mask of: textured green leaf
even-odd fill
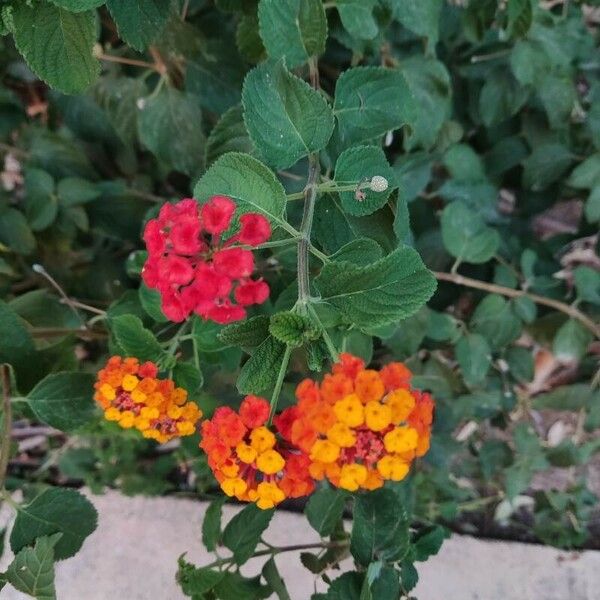
[[[0,207],[0,243],[5,245],[17,254],[28,255],[32,253],[36,247],[36,240],[23,213],[13,208],[4,208]]]
[[[360,267],[347,262],[332,262],[325,265],[315,282],[321,294],[322,301],[331,304],[339,310],[347,321],[361,328],[379,326],[406,318],[413,314],[426,303],[436,289],[436,281],[432,274],[426,269],[417,252],[410,248],[404,246],[368,266]]]
[[[70,431],[87,423],[93,419],[96,411],[93,399],[93,388],[94,378],[91,374],[76,372],[63,372],[48,375],[34,387],[27,397],[29,403],[38,418],[51,426],[63,431]]]
[[[345,185],[355,182],[363,182],[377,175],[386,178],[389,184],[387,190],[382,192],[376,192],[368,188],[363,190],[364,198],[359,200],[354,191],[341,192],[340,197],[344,210],[354,216],[363,216],[374,212],[385,205],[395,186],[395,177],[394,172],[389,165],[382,149],[374,146],[355,146],[344,151],[337,160],[335,168],[335,180],[338,186]]]
[[[98,61],[93,57],[92,49],[96,39],[96,24],[94,12],[74,13],[49,3],[40,3],[30,6],[25,2],[21,2],[13,7],[14,39],[17,47],[34,73],[52,87],[69,94],[79,93],[88,87],[98,76],[100,69]]]
[[[196,347],[201,352],[217,352],[222,350],[228,345],[221,340],[221,333],[227,328],[212,321],[202,319],[198,317],[193,318],[192,334],[194,337]],[[243,321],[244,325],[249,321]]]
[[[276,60],[284,58],[288,67],[293,68],[306,62],[310,57],[322,54],[325,50],[325,43],[327,35],[327,22],[324,9],[321,0],[260,0],[258,12],[260,33],[269,57]]]
[[[444,540],[449,535],[447,531],[444,527],[438,525],[434,525],[424,528],[415,535],[412,541],[413,550],[416,561],[424,561],[438,553],[442,545]]]
[[[591,190],[585,206],[585,211],[586,219],[591,223],[600,221],[600,183]]]
[[[306,505],[304,512],[311,526],[318,532],[321,537],[327,537],[331,535],[342,517],[348,495],[344,490],[327,487],[314,492],[310,497]]]
[[[161,296],[159,291],[157,290],[149,288],[142,282],[138,291],[138,296],[143,309],[154,321],[161,323],[167,322],[168,320],[162,311],[161,304]]]
[[[175,169],[190,175],[196,174],[202,169],[205,152],[205,138],[201,129],[202,113],[196,98],[171,87],[167,87],[162,89],[158,95],[144,100],[143,108],[140,112],[138,120],[138,131],[141,142],[159,159]]]
[[[165,353],[153,334],[147,329],[143,325],[140,319],[133,315],[122,315],[111,319],[110,323],[113,334],[120,347],[126,352],[127,356],[135,357],[142,361],[152,361],[157,362],[164,358]]]
[[[491,259],[498,249],[500,242],[500,236],[496,230],[486,226],[480,216],[471,210],[463,202],[455,201],[445,207],[441,218],[442,236],[445,248],[455,257],[467,262],[476,263],[484,263]]]
[[[442,5],[442,0],[420,0],[416,1],[398,0],[394,0],[393,4],[395,17],[408,29],[418,35],[423,36],[428,38],[428,43],[433,47],[438,39],[439,22]]]
[[[262,570],[262,574],[265,580],[279,600],[292,600],[285,585],[285,583],[278,570],[273,556],[265,564]]]
[[[259,28],[258,15],[254,14],[244,14],[239,20],[236,32],[236,41],[239,53],[249,62],[255,64],[266,58],[266,51],[259,33]]]
[[[478,334],[470,334],[461,337],[456,346],[456,357],[460,366],[465,382],[469,385],[477,385],[483,382],[489,370],[491,363],[491,351],[486,338]]]
[[[541,144],[535,147],[531,155],[523,161],[523,186],[534,191],[540,191],[545,189],[562,176],[569,168],[574,158],[572,153],[569,148],[559,143],[554,143],[550,142]]]
[[[371,40],[377,35],[379,28],[376,20],[373,14],[373,10],[377,0],[337,0],[336,7],[343,25],[350,35],[356,38],[366,40]]]
[[[68,177],[59,181],[57,188],[57,194],[59,198],[61,206],[70,206],[88,203],[100,197],[101,193],[100,189],[93,183],[84,179],[76,177]]]
[[[402,559],[409,548],[409,523],[404,509],[398,496],[390,489],[383,488],[363,495],[356,496],[353,515],[353,523],[351,537],[351,553],[358,563],[365,566],[378,559],[394,562]]]
[[[259,508],[254,504],[249,504],[234,516],[224,529],[223,536],[223,544],[232,551],[235,561],[238,565],[242,565],[251,557],[259,542],[262,535],[267,528],[274,514],[274,510],[263,510]]]
[[[72,12],[81,12],[92,9],[96,8],[104,4],[106,0],[49,0],[54,4]]]
[[[272,336],[278,340],[292,347],[300,346],[308,341],[318,339],[320,333],[311,320],[304,316],[290,312],[281,312],[273,315],[270,319],[269,331]]]
[[[234,152],[251,154],[254,149],[245,125],[243,118],[243,110],[241,106],[234,106],[224,113],[211,132],[208,138],[206,146],[206,164],[210,165],[214,162],[221,156],[229,152]]]
[[[274,386],[286,349],[286,345],[273,337],[269,336],[260,344],[254,353],[243,366],[238,377],[237,384],[238,391],[243,394],[259,394]]]
[[[11,533],[10,540],[11,549],[16,553],[24,547],[33,543],[36,538],[62,532],[62,536],[55,546],[55,558],[59,560],[71,557],[80,549],[86,537],[95,530],[97,523],[97,512],[91,503],[81,494],[75,490],[62,488],[48,488],[30,503],[20,507]]]
[[[175,578],[181,587],[184,594],[193,598],[197,597],[202,598],[205,593],[211,590],[223,579],[224,572],[204,567],[198,568],[187,562],[181,556],[178,561],[178,570]]]
[[[397,70],[374,67],[358,67],[345,70],[336,82],[334,113],[337,118],[341,140],[345,145],[369,140],[398,128],[405,124],[412,124],[416,117],[416,109],[413,96],[403,74]]]
[[[219,542],[221,534],[222,507],[226,500],[228,498],[224,495],[211,502],[207,509],[203,520],[202,529],[202,541],[207,550],[211,552],[215,550]]]
[[[224,155],[212,165],[195,186],[194,191],[194,197],[202,202],[216,194],[222,194],[232,197],[237,201],[239,209],[245,212],[258,212],[266,216],[275,226],[284,224],[284,214],[286,202],[285,190],[272,171],[258,160],[246,154],[236,153],[229,153]]]
[[[43,536],[36,539],[34,547],[27,547],[20,550],[8,567],[5,575],[8,582],[16,589],[31,596],[37,600],[56,600],[54,577],[54,553],[55,547],[62,535],[58,533],[50,536]]]
[[[141,51],[158,38],[166,26],[171,13],[171,0],[106,0],[107,6],[116,24],[120,36],[129,45],[135,49]]]
[[[281,60],[275,63],[267,62],[259,65],[248,74],[244,82],[242,95],[244,110],[244,119],[251,138],[258,152],[267,163],[279,168],[289,167],[308,154],[320,150],[325,147],[333,131],[334,121],[331,109],[324,97],[305,82],[289,72]]]
[[[479,333],[487,339],[493,349],[500,349],[506,346],[518,338],[522,330],[522,325],[520,320],[513,312],[510,304],[506,299],[499,295],[495,294],[489,294],[481,301],[475,310],[471,318],[471,326],[474,333]]]
[[[578,321],[574,319],[569,319],[559,329],[553,341],[553,352],[558,360],[566,362],[579,362],[585,355],[588,344],[592,341],[593,337],[591,333]]]
[[[591,189],[600,184],[600,152],[593,154],[575,167],[567,180],[567,184],[575,188],[586,189]]]
[[[353,241],[343,246],[336,252],[330,256],[331,260],[336,262],[345,261],[361,266],[366,266],[382,258],[382,249],[374,240],[367,238],[358,238]]]
[[[242,322],[225,326],[219,334],[219,339],[225,344],[243,347],[254,347],[258,346],[265,341],[269,334],[269,317],[265,316],[256,316]]]
[[[591,267],[581,265],[574,270],[574,281],[578,297],[584,301],[596,304],[600,304],[600,273]]]
[[[424,152],[416,152],[416,153],[399,156],[392,167],[395,173],[395,178],[398,186],[400,198],[407,202],[411,202],[425,189],[431,178],[431,174],[433,162],[432,157]]]
[[[522,37],[527,33],[531,26],[533,17],[533,5],[532,0],[508,0],[506,9],[507,11],[508,22],[507,31],[513,37]]]
[[[56,218],[58,211],[58,204],[57,199],[54,193],[55,187],[53,178],[45,171],[33,168],[35,169],[28,169],[25,174],[26,198],[25,197],[27,219],[32,230],[35,231],[42,231],[52,224]]]
[[[193,364],[188,362],[177,362],[173,368],[173,379],[176,385],[186,390],[189,395],[194,395],[202,386],[204,381],[202,372]]]
[[[528,89],[521,86],[510,72],[502,70],[497,70],[488,74],[479,96],[479,110],[483,123],[488,127],[498,124],[510,118],[520,110],[527,100],[529,93]]]
[[[14,367],[17,374],[17,381],[28,374],[31,362],[35,354],[35,347],[33,339],[26,328],[24,322],[9,305],[0,300],[0,339],[2,339],[0,346],[0,363],[6,363],[10,364]]]

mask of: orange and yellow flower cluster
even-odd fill
[[[272,508],[286,498],[293,498],[308,495],[313,491],[315,485],[308,472],[310,462],[307,455],[285,443],[266,425],[270,409],[269,404],[265,399],[250,395],[243,400],[238,413],[228,407],[219,407],[211,419],[202,423],[202,440],[199,446],[207,453],[209,464],[223,491],[229,496],[233,496],[242,501],[255,502],[260,509]]]
[[[363,360],[348,354],[342,354],[340,361],[333,366],[333,373],[325,375],[321,385],[310,379],[304,380],[296,389],[298,404],[285,410],[274,420],[284,439],[307,454],[310,460],[309,473],[316,480],[328,479],[333,485],[351,491],[362,489],[372,490],[382,486],[385,480],[400,481],[406,476],[414,458],[425,454],[429,447],[434,404],[431,395],[410,389],[411,373],[402,363],[391,363],[379,371],[366,369]]]
[[[187,391],[176,386],[171,379],[157,379],[158,367],[150,361],[140,365],[136,358],[122,358],[118,356],[112,356],[105,367],[99,371],[95,385],[95,399],[104,411],[104,415],[107,420],[117,422],[123,429],[135,428],[141,432],[144,437],[164,443],[175,437],[193,435],[196,430],[196,424],[202,415],[196,403],[187,400]]]

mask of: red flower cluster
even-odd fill
[[[246,306],[264,303],[269,295],[269,286],[261,279],[256,280],[250,279],[255,267],[253,252],[236,244],[256,246],[270,239],[271,229],[268,220],[260,214],[248,213],[241,215],[239,219],[240,228],[236,234],[223,241],[222,236],[231,227],[236,206],[232,199],[224,196],[214,196],[200,208],[194,199],[185,199],[173,204],[163,204],[157,219],[150,220],[146,226],[143,237],[148,251],[148,258],[144,266],[142,277],[147,286],[160,291],[163,312],[171,321],[181,322],[194,313],[208,320],[223,324],[242,319],[246,316]]]
[[[308,472],[310,462],[306,454],[279,439],[266,424],[269,416],[269,403],[262,398],[250,395],[244,399],[238,413],[228,407],[219,407],[211,419],[202,422],[202,440],[199,446],[208,454],[208,462],[223,491],[229,496],[235,496],[238,500],[254,502],[262,509],[272,508],[286,498],[294,498],[310,494],[314,489],[314,483]]]

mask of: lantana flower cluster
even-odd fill
[[[238,413],[229,407],[218,407],[211,420],[205,420],[201,426],[202,438],[200,446],[208,455],[208,463],[225,494],[243,501],[255,502],[259,508],[266,509],[274,507],[286,498],[295,498],[310,494],[314,489],[314,483],[309,474],[309,459],[306,454],[284,442],[267,425],[270,408],[267,400],[250,394],[243,399]]]
[[[430,394],[410,389],[411,372],[401,363],[390,363],[379,371],[365,368],[364,361],[348,354],[342,354],[341,359],[325,377],[320,385],[311,379],[304,380],[296,389],[297,404],[283,411],[275,421],[284,438],[309,456],[311,477],[317,480],[327,478],[332,485],[351,491],[362,489],[372,490],[381,487],[386,480],[400,481],[408,474],[411,462],[417,457],[424,455],[429,447],[434,404]]]
[[[271,234],[270,222],[262,215],[255,213],[242,214],[239,218],[239,231],[225,240],[223,236],[232,226],[236,205],[231,198],[224,196],[214,196],[200,207],[195,199],[184,199],[174,204],[166,204],[161,207],[158,218],[150,220],[145,227],[144,238],[149,255],[142,272],[143,279],[148,287],[158,290],[161,296],[162,310],[167,318],[175,322],[182,322],[193,313],[221,324],[225,324],[245,318],[247,306],[264,303],[270,292],[268,284],[260,278],[252,279],[255,266],[253,252],[243,246],[255,247],[267,241]]]
[[[98,372],[94,398],[103,410],[106,420],[117,422],[124,429],[134,428],[140,431],[144,437],[164,443],[176,437],[188,436],[196,433],[196,424],[202,415],[197,405],[187,399],[187,391],[180,387],[176,387],[172,379],[158,379],[158,366],[152,362],[139,363],[136,358],[123,358],[114,355],[108,361],[105,367]]]

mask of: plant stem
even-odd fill
[[[357,181],[349,184],[339,185],[332,181],[328,181],[315,186],[318,192],[321,193],[335,192],[335,193],[352,191],[353,192],[359,189],[365,189],[370,186],[370,182],[363,182]],[[305,198],[305,192],[305,191],[288,194],[286,196],[287,201],[296,200]]]
[[[268,424],[270,425],[277,409],[279,398],[287,370],[292,348],[287,344],[286,347],[278,375],[278,377],[272,394],[270,404],[270,410]]]
[[[305,202],[298,243],[298,260],[297,264],[298,276],[298,303],[300,310],[304,310],[310,300],[310,293],[309,254],[310,240],[315,204],[317,193],[317,187],[316,183],[319,175],[319,164],[318,155],[313,153],[308,156],[309,168],[307,182],[304,190]]]
[[[308,312],[319,326],[321,330],[322,336],[325,343],[330,354],[331,358],[334,363],[339,360],[339,354],[333,342],[326,329],[322,323],[316,311],[310,303],[308,306]]]
[[[526,297],[538,304],[553,308],[577,320],[596,336],[595,337],[600,339],[600,325],[596,324],[592,319],[574,307],[563,302],[521,290],[509,288],[502,286],[485,282],[460,275],[456,273],[434,272],[435,277],[439,280],[453,283],[459,285],[502,295],[513,298]]]
[[[112,55],[108,55],[103,53],[96,54],[97,59],[108,62],[112,62],[122,64],[144,68],[153,70],[157,72],[160,72],[155,64],[145,61]]]
[[[0,446],[0,489],[3,489],[7,471],[9,459],[11,439],[12,419],[12,409],[10,395],[10,370],[7,364],[0,365],[0,374],[2,390],[3,414],[3,427],[2,438]]]

